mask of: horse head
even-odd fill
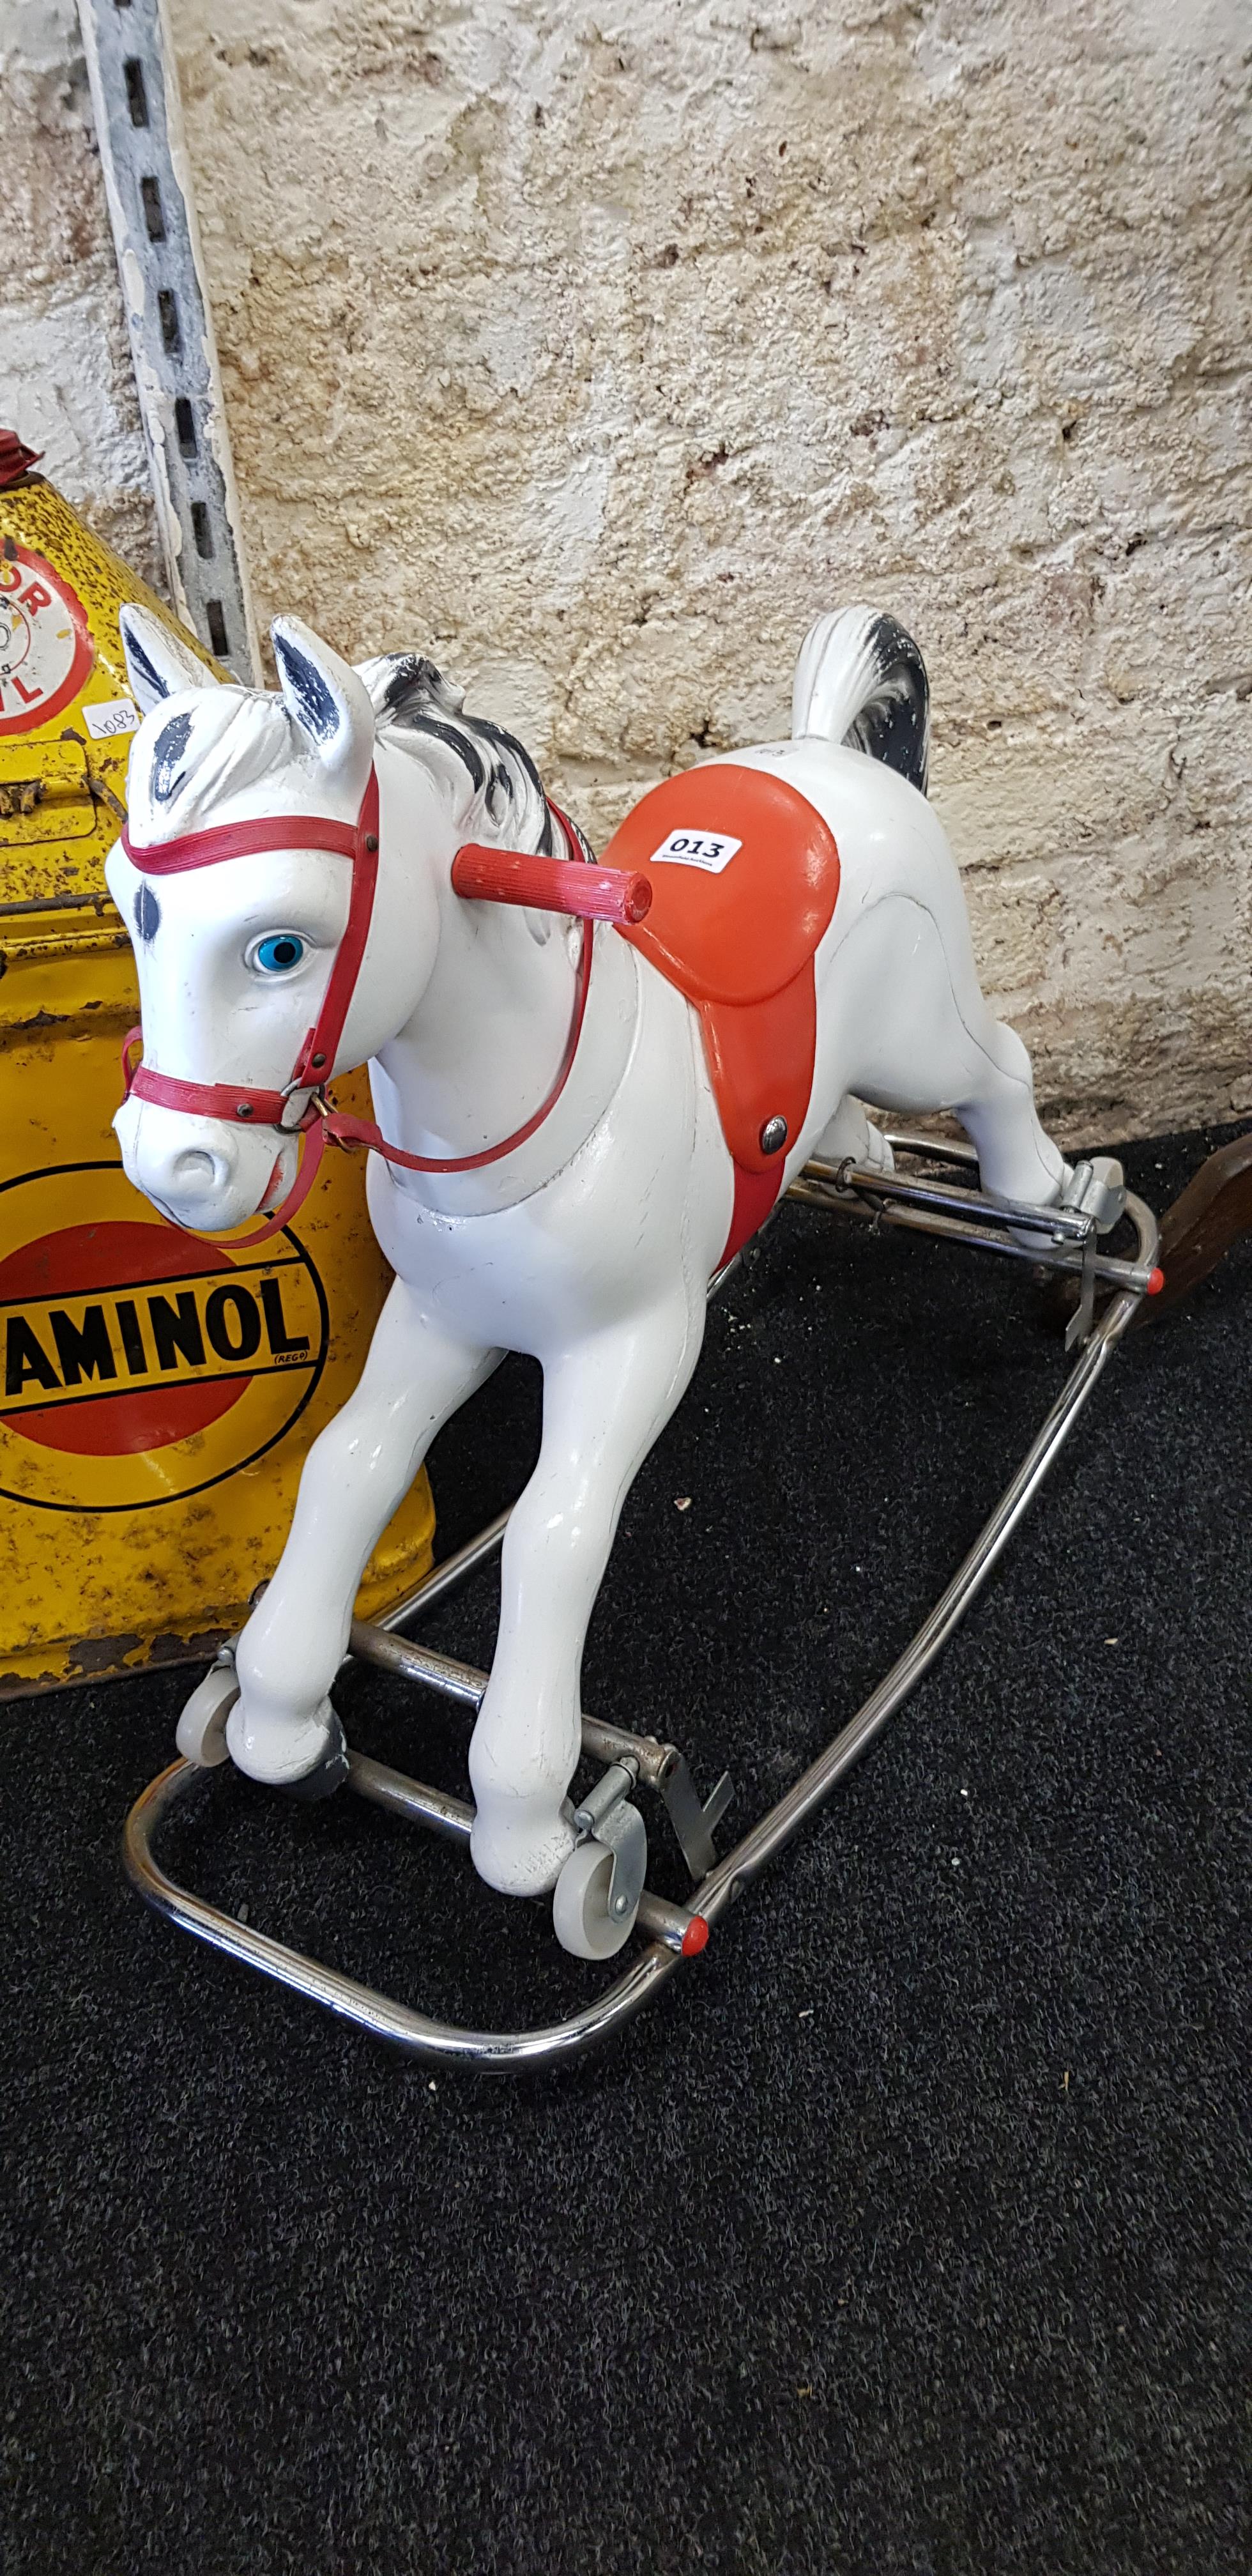
[[[330,1060],[302,1061],[310,1032],[322,1025],[338,957],[353,927],[358,869],[345,863],[375,778],[376,740],[394,664],[367,664],[364,678],[294,618],[272,626],[278,693],[217,683],[200,660],[148,611],[122,610],[123,641],[133,693],[144,716],[130,755],[127,832],[108,860],[108,888],[132,936],[140,987],[146,1095],[132,1090],[114,1122],[128,1178],[174,1221],[211,1233],[231,1228],[284,1196],[296,1172],[298,1116],[321,1083],[374,1055],[413,1012],[434,966],[441,927],[435,869],[412,865],[413,847],[452,856],[459,820],[438,768],[406,764],[392,786],[405,796],[404,832],[373,835],[370,896]],[[281,1128],[252,1112],[286,1091]]]

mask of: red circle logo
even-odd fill
[[[183,1500],[253,1466],[286,1434],[312,1397],[329,1351],[329,1310],[317,1267],[290,1228],[262,1251],[196,1238],[135,1210],[141,1206],[115,1162],[44,1167],[0,1184],[0,1493],[34,1508],[124,1512]]]
[[[227,1254],[152,1224],[122,1221],[65,1228],[38,1237],[0,1261],[0,1308],[9,1310],[6,1385],[23,1396],[22,1409],[0,1415],[10,1429],[49,1448],[96,1456],[124,1456],[159,1449],[208,1428],[241,1400],[251,1380],[245,1373],[134,1386],[128,1380],[170,1364],[202,1369],[217,1356],[205,1333],[210,1317],[226,1363],[243,1360],[253,1327],[251,1294],[245,1307],[221,1278],[234,1267]],[[30,1402],[42,1384],[66,1389],[54,1406]],[[178,1282],[216,1283],[206,1299]]]
[[[32,731],[63,711],[80,693],[93,667],[94,649],[86,614],[75,592],[53,566],[37,553],[8,541],[0,552],[0,737]]]

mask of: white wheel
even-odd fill
[[[233,1665],[214,1665],[189,1698],[179,1718],[176,1734],[177,1749],[186,1761],[198,1767],[214,1767],[227,1761],[226,1724],[229,1713],[239,1696],[239,1687]]]
[[[634,1925],[637,1903],[618,1919],[609,1912],[609,1893],[614,1861],[613,1852],[593,1838],[580,1843],[565,1862],[554,1886],[553,1919],[558,1942],[572,1955],[589,1960],[603,1960],[614,1956],[624,1945]]]

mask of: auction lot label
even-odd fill
[[[308,1403],[326,1361],[328,1305],[317,1269],[289,1229],[261,1256],[188,1235],[147,1213],[117,1164],[100,1162],[41,1169],[0,1187],[0,1493],[52,1510],[132,1511],[186,1498],[248,1467],[281,1439]]]

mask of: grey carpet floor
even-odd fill
[[[610,2053],[546,2079],[431,2078],[148,1917],[120,1879],[117,1836],[129,1801],[167,1757],[186,1676],[166,1674],[10,1709],[1,1789],[7,1901],[4,2566],[36,2576],[836,2576],[1239,2576],[1248,2563],[1248,2254],[1238,1961],[1247,1937],[1241,1816],[1252,1660],[1248,1244],[1173,1322],[1132,1337],[1006,1563],[936,1670],[828,1811]],[[631,1496],[588,1648],[586,1705],[685,1741],[701,1778],[730,1763],[742,1822],[777,1795],[888,1664],[942,1584],[1041,1417],[1064,1369],[1029,1277],[899,1237],[873,1239],[788,1208],[713,1317],[696,1383]],[[253,1920],[431,2009],[511,2023],[567,2006],[593,1976],[555,1954],[541,1914],[481,1891],[457,1856],[348,1799],[298,1812],[230,1778],[166,1844],[172,1866]],[[440,1441],[434,1468],[445,1550],[506,1501],[524,1478],[538,1426],[535,1372],[512,1362]],[[352,1740],[448,1786],[463,1780],[464,1732],[453,1712],[360,1669],[341,1690]],[[486,1573],[427,1623],[430,1641],[487,1659],[495,1593]],[[1137,1180],[1162,1205],[1212,1141],[1195,1136],[1135,1150]]]

